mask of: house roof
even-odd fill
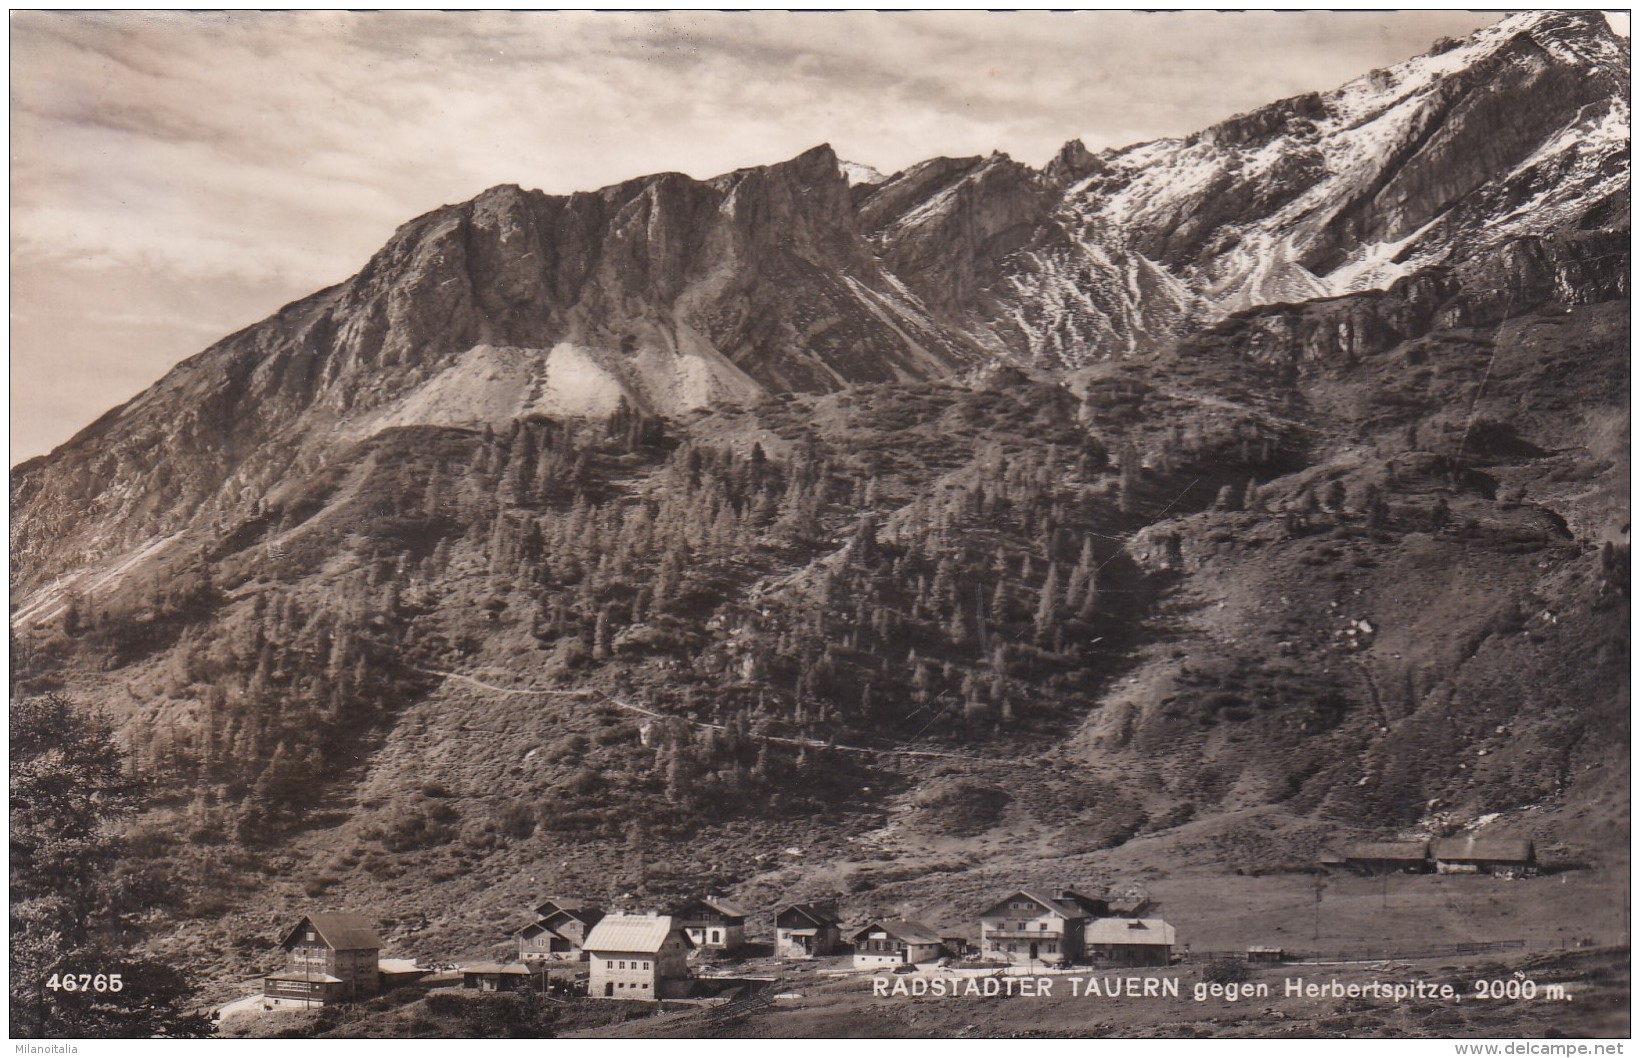
[[[588,921],[590,917],[602,917],[603,911],[599,906],[591,902],[583,900],[553,897],[544,900],[533,908],[534,913],[540,918],[544,919],[561,912],[582,921]]]
[[[1458,861],[1481,860],[1525,863],[1533,860],[1535,855],[1533,843],[1530,839],[1504,838],[1485,838],[1471,835],[1442,839],[1435,845],[1435,858],[1439,860]]]
[[[1160,919],[1095,919],[1084,927],[1084,943],[1089,944],[1174,945],[1176,933],[1175,928]]]
[[[573,921],[586,929],[596,924],[606,913],[601,909],[589,906],[571,911],[561,909],[539,917],[538,922],[567,937],[563,932],[565,926]]]
[[[311,924],[322,941],[330,948],[340,950],[379,949],[383,946],[371,922],[362,915],[347,913],[317,913],[305,916],[288,930],[281,942],[281,946],[288,946],[305,922]]]
[[[505,964],[489,962],[482,962],[460,967],[459,972],[466,974],[487,974],[521,976],[527,976],[538,972],[532,970],[521,963],[514,962]]]
[[[602,918],[587,935],[582,948],[588,951],[656,953],[675,929],[673,917],[669,916],[610,914]]]
[[[1071,888],[1063,888],[1055,891],[1064,894],[1058,901],[1080,909],[1085,913],[1100,913],[1112,903],[1107,896],[1092,896]]]
[[[1425,860],[1428,855],[1428,841],[1403,841],[1401,842],[1382,842],[1357,844],[1344,847],[1341,852],[1346,860]]]
[[[991,915],[1004,911],[1004,905],[1020,897],[1025,897],[1049,911],[1065,919],[1079,919],[1087,917],[1087,911],[1071,902],[1052,899],[1031,891],[1017,890],[1000,899],[982,914]]]
[[[378,959],[378,970],[382,973],[390,974],[409,973],[423,973],[430,972],[429,968],[419,966],[414,959],[392,958]]]
[[[302,972],[281,972],[265,975],[271,980],[331,983],[341,983],[341,978],[322,973]]]
[[[942,940],[938,933],[921,923],[909,920],[874,920],[852,934],[851,941],[873,930],[881,930],[893,938],[912,944],[939,944]]]
[[[795,903],[789,905],[776,914],[779,915],[794,911],[813,922],[818,927],[838,926],[841,920],[835,915],[825,909],[812,904],[802,903]]]
[[[747,918],[749,913],[719,898],[713,897],[692,899],[679,909],[678,915],[686,914],[697,907],[704,907],[715,911],[727,918]]]
[[[542,922],[536,922],[515,930],[509,935],[515,937],[533,937],[542,933],[552,933],[557,936],[556,932]]]

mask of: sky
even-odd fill
[[[827,141],[845,158],[890,172],[932,156],[1004,153],[1037,166],[1073,137],[1095,150],[1191,132],[1281,97],[1328,88],[1496,20],[1498,14],[1439,11],[1384,13],[887,12],[425,13],[12,12],[11,19],[11,463],[45,452],[194,353],[304,295],[347,278],[407,219],[505,182],[562,194],[665,170],[701,177],[787,158]]]

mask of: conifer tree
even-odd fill
[[[1447,527],[1451,520],[1450,508],[1445,497],[1441,496],[1437,500],[1430,513],[1429,520],[1430,529],[1437,532]]]
[[[1034,620],[1035,635],[1038,641],[1045,644],[1049,642],[1056,624],[1057,604],[1059,600],[1059,586],[1057,565],[1051,562],[1040,593]]]

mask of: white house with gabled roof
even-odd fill
[[[610,914],[601,918],[586,936],[584,948],[588,956],[589,976],[588,997],[652,1001],[686,996],[691,988],[686,956],[691,942],[671,916]]]

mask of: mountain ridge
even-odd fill
[[[223,340],[13,477],[13,677],[21,691],[61,690],[109,712],[155,796],[137,846],[176,882],[154,922],[173,952],[242,975],[272,908],[345,898],[379,907],[395,940],[427,958],[502,928],[533,885],[632,901],[709,888],[733,897],[838,899],[859,913],[962,896],[1004,874],[1122,876],[1308,870],[1329,839],[1491,827],[1532,835],[1579,886],[1627,871],[1618,818],[1627,763],[1628,253],[1626,104],[1613,91],[1627,48],[1587,18],[1523,16],[1328,93],[1293,97],[1180,138],[1094,153],[1072,140],[1039,170],[1000,154],[927,161],[877,180],[853,182],[830,146],[705,180],[662,173],[567,196],[503,185],[408,221],[356,275]],[[1514,105],[1529,119],[1495,152],[1470,149]]]
[[[956,377],[994,359],[1066,371],[1109,356],[1151,355],[1227,310],[1370,288],[1458,253],[1475,256],[1504,236],[1540,235],[1620,197],[1627,183],[1625,104],[1612,90],[1628,50],[1597,15],[1523,14],[1332,91],[1282,100],[1192,136],[1090,154],[1073,140],[1040,172],[1006,158],[935,159],[870,184],[850,185],[828,144],[786,161],[700,180],[664,172],[562,197],[504,185],[406,222],[359,273],[211,346],[229,374],[242,374],[257,404],[313,401],[312,434],[338,427],[355,437],[376,417],[394,424],[467,376],[455,360],[480,347],[538,350],[499,375],[500,388],[549,389],[560,375],[571,392],[542,406],[573,413],[578,393],[601,415],[619,398],[669,415],[716,401],[898,378]],[[1350,215],[1396,192],[1397,166],[1386,166],[1353,197],[1326,189],[1349,176],[1305,146],[1318,118],[1445,128],[1445,103],[1426,115],[1425,96],[1468,98],[1467,80],[1479,80],[1498,101],[1542,94],[1555,102],[1511,111],[1538,115],[1530,125],[1511,118],[1511,160],[1532,164],[1467,189],[1454,206],[1367,210],[1397,225],[1351,235],[1361,244],[1324,280],[1305,266],[1336,258],[1336,233],[1354,230]],[[1209,184],[1163,193],[1156,176],[1204,152]],[[1402,154],[1434,155],[1425,168],[1471,152],[1414,136]],[[88,429],[115,429],[154,398],[144,393]],[[1238,230],[1237,207],[1300,220]],[[1251,183],[1223,168],[1258,143]],[[1296,206],[1323,193],[1339,207],[1300,215]],[[471,371],[487,386],[495,358],[478,352]],[[14,468],[13,483],[42,471],[55,456]],[[1547,179],[1549,201],[1514,207]],[[1187,261],[1207,237],[1229,248]],[[409,391],[449,373],[418,402]],[[235,447],[228,433],[212,432],[212,447]],[[390,385],[367,376],[391,366]],[[1156,152],[1186,152],[1170,164]],[[1585,124],[1607,137],[1576,134]]]

